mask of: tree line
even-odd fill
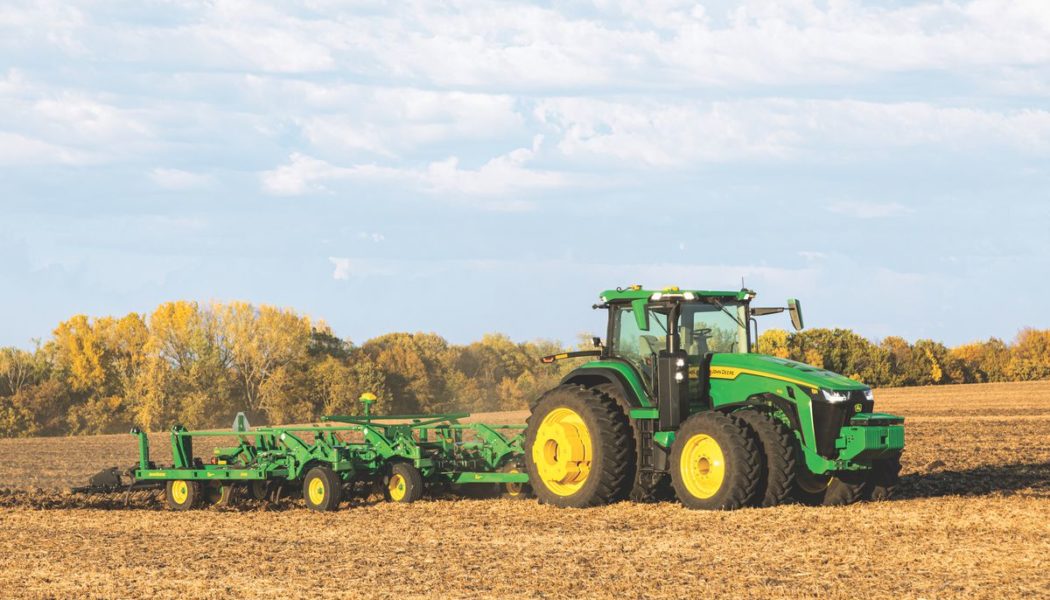
[[[516,410],[560,380],[577,362],[568,360],[545,366],[538,358],[569,349],[558,342],[543,340],[518,343],[496,333],[466,345],[451,344],[435,333],[390,333],[357,345],[334,335],[327,325],[290,310],[239,302],[206,304],[181,301],[162,304],[149,315],[132,313],[120,318],[77,315],[62,323],[32,351],[0,347],[0,437],[110,433],[124,432],[134,426],[156,431],[180,423],[192,428],[228,426],[237,412],[245,411],[254,422],[282,423],[311,421],[321,414],[357,414],[362,409],[356,399],[367,390],[379,396],[378,411],[385,413]],[[877,387],[1050,379],[1050,331],[1024,330],[1009,344],[997,339],[950,348],[929,339],[911,343],[894,336],[874,343],[846,329],[817,329],[796,333],[771,328],[759,337],[757,350],[839,372]]]

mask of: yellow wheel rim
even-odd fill
[[[324,501],[326,492],[324,482],[321,477],[317,477],[312,479],[308,486],[308,497],[313,505],[319,505]]]
[[[592,440],[588,429],[581,416],[573,410],[562,407],[554,410],[547,414],[540,424],[532,450],[532,457],[537,469],[538,476],[547,489],[560,496],[569,496],[579,491],[587,480],[593,458]]]
[[[186,481],[178,480],[172,483],[171,493],[174,503],[180,505],[186,503],[189,495],[189,487]]]
[[[407,483],[404,477],[399,474],[394,474],[390,479],[388,485],[388,489],[390,496],[393,501],[399,501],[403,500],[407,492]]]
[[[705,434],[697,434],[687,440],[681,454],[680,471],[682,480],[690,494],[697,498],[706,499],[715,495],[722,486],[725,478],[725,459],[723,451],[717,441]]]
[[[517,496],[522,494],[524,486],[522,483],[507,483],[505,485],[506,493],[511,496]],[[503,472],[510,473],[520,473],[519,469],[514,467]]]

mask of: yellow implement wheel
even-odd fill
[[[178,504],[185,504],[189,494],[187,482],[179,480],[172,483],[172,500]]]
[[[505,483],[501,485],[500,495],[504,498],[509,499],[523,499],[531,495],[531,489],[528,483],[516,482],[518,483]],[[516,474],[525,472],[524,468],[516,462],[511,462],[500,468],[500,473],[511,473]]]
[[[391,500],[397,502],[403,501],[407,490],[407,484],[405,478],[400,474],[395,474],[390,477],[388,484],[388,490]]]
[[[322,478],[315,478],[310,483],[308,487],[308,496],[311,502],[315,504],[322,504],[325,498],[325,486]]]
[[[549,412],[540,423],[532,449],[532,455],[539,477],[547,489],[560,496],[568,496],[577,492],[585,483],[590,472],[593,455],[593,444],[590,432],[581,415],[569,408],[561,407]]]
[[[386,481],[385,493],[388,500],[399,503],[410,503],[420,499],[423,495],[424,487],[423,477],[420,471],[413,464],[406,462],[395,462],[390,467],[390,471]]]
[[[725,456],[717,441],[713,438],[705,434],[697,434],[685,441],[680,466],[682,480],[689,492],[698,498],[706,499],[714,496],[723,485],[725,478]]]
[[[329,511],[336,510],[341,500],[342,490],[342,481],[333,470],[326,466],[318,466],[310,469],[303,481],[303,496],[306,506],[311,509],[319,511]]]
[[[198,504],[200,493],[200,484],[195,481],[173,480],[167,482],[165,497],[168,507],[174,510],[182,511],[192,509]]]

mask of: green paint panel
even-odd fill
[[[573,371],[573,374],[584,373],[589,369],[610,369],[620,374],[640,401],[642,407],[651,407],[656,405],[649,395],[638,374],[632,367],[620,361],[604,360],[598,360],[585,363]]]

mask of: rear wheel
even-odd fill
[[[631,405],[622,395],[621,391],[614,384],[600,384],[593,388],[616,404],[629,422],[635,449],[635,458],[632,467],[632,487],[628,495],[629,500],[635,502],[653,502],[674,500],[674,492],[667,474],[646,472],[642,472],[640,458],[643,452],[642,443],[642,436],[635,421],[631,421],[629,417]]]
[[[172,480],[167,482],[165,496],[168,507],[174,510],[183,511],[189,510],[197,506],[200,500],[200,485],[197,481],[177,480]]]
[[[420,499],[423,495],[424,487],[422,475],[416,467],[408,463],[398,462],[392,465],[391,470],[386,482],[385,494],[388,500],[400,503],[410,503]]]
[[[302,494],[308,508],[318,511],[333,511],[337,509],[341,499],[342,483],[338,475],[331,468],[324,466],[318,466],[310,469],[303,481]]]
[[[634,441],[626,418],[614,401],[595,390],[576,385],[562,385],[551,390],[538,401],[528,420],[525,444],[525,457],[531,486],[541,502],[561,507],[585,507],[601,505],[625,499],[631,488],[634,471]]]
[[[795,477],[795,439],[790,429],[783,423],[770,414],[758,410],[746,409],[732,413],[751,428],[756,436],[763,465],[754,502],[755,506],[770,507],[784,503],[790,496]]]
[[[688,418],[678,431],[671,451],[671,478],[677,497],[687,508],[714,510],[736,509],[747,505],[754,497],[758,484],[761,461],[756,443],[744,424],[735,418],[716,412],[696,413]]]

